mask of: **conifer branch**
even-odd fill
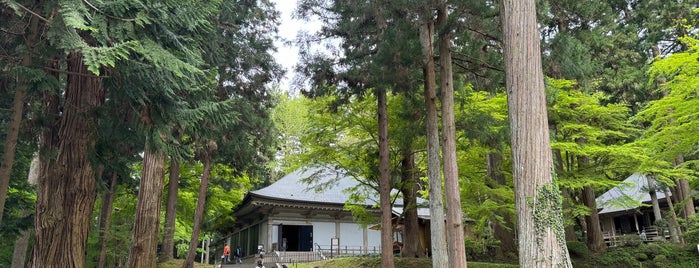
[[[456,56],[452,56],[452,59],[479,65],[482,67],[496,71],[503,72],[505,71],[503,69],[496,66],[491,65],[486,62],[483,61],[469,56],[461,53],[456,53],[458,54],[462,56],[463,56],[463,58]]]
[[[122,18],[110,15],[99,9],[88,1],[86,0],[84,0],[82,1],[94,10],[109,18],[126,22],[133,22],[136,20],[134,19]]]
[[[88,77],[99,78],[110,78],[110,76],[103,76],[101,75],[99,76],[91,74],[82,73],[74,72],[63,70],[53,68],[49,67],[44,67],[45,70],[53,71],[55,72],[68,74],[73,75]]]
[[[4,28],[0,28],[0,32],[2,32],[12,35],[22,35],[25,33],[20,33],[9,31],[11,30],[7,30]]]
[[[34,12],[28,8],[18,3],[15,4],[27,12],[40,19],[47,23],[51,23],[50,22],[49,20]]]

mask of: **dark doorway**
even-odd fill
[[[281,229],[281,241],[286,240],[286,251],[311,251],[313,244],[313,226],[286,225],[280,225]]]

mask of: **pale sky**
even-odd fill
[[[296,0],[274,0],[278,10],[281,12],[281,24],[279,27],[279,35],[287,41],[295,40],[298,31],[299,31],[305,22],[301,20],[293,20],[291,17],[293,12],[296,7]],[[298,59],[298,51],[297,47],[284,46],[283,41],[275,41],[278,50],[275,56],[278,63],[282,65],[287,71],[285,78],[281,81],[280,88],[285,91],[290,91],[290,84],[293,77],[293,68]]]

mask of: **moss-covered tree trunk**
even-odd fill
[[[539,43],[540,38],[537,26],[535,0],[502,0],[501,5],[501,15],[503,22],[504,52],[505,70],[512,149],[515,198],[515,205],[518,217],[519,261],[521,267],[572,267],[565,241],[562,213],[562,203],[560,191],[553,177],[552,156],[550,141],[544,84]]]
[[[96,196],[96,184],[95,173],[88,155],[93,151],[96,139],[96,109],[105,101],[101,78],[92,75],[84,64],[81,52],[71,52],[68,58],[65,100],[58,133],[58,145],[55,160],[47,162],[46,168],[39,178],[35,218],[36,236],[32,264],[36,267],[85,267],[85,252],[91,217]]]

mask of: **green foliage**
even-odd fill
[[[280,147],[277,152],[279,160],[271,162],[275,165],[272,170],[279,170],[277,177],[280,177],[291,172],[300,167],[302,163],[299,159],[299,156],[304,153],[306,149],[300,141],[311,123],[308,122],[310,101],[306,98],[302,96],[290,96],[284,93],[278,92],[279,98],[279,102],[271,113],[275,126],[279,130],[281,138]]]
[[[685,240],[688,244],[699,244],[699,215],[694,215],[688,220],[687,224],[686,229],[683,234],[683,236]]]
[[[576,241],[567,241],[566,244],[567,244],[567,248],[570,254],[571,258],[588,258],[589,256],[589,251],[586,244],[584,242]]]
[[[699,140],[694,134],[699,127],[699,99],[697,93],[696,86],[699,82],[699,42],[694,39],[685,38],[682,39],[689,48],[686,52],[677,53],[661,59],[654,63],[649,72],[651,76],[651,82],[661,82],[660,90],[665,93],[664,97],[658,100],[650,102],[636,117],[636,121],[648,127],[641,140],[638,141],[639,146],[646,148],[646,153],[650,155],[652,160],[668,162],[670,165],[659,163],[652,165],[661,172],[670,172],[661,170],[669,168],[674,169],[688,177],[696,177],[690,170],[695,169],[693,160],[674,167],[674,159],[680,154],[695,155]]]
[[[528,200],[528,205],[532,207],[534,215],[535,233],[537,245],[543,251],[543,247],[542,243],[544,235],[549,235],[551,230],[555,236],[555,239],[558,243],[558,247],[553,247],[562,250],[566,250],[566,246],[564,230],[564,223],[562,209],[562,197],[554,174],[554,180],[550,183],[538,186],[537,189],[536,201]],[[562,254],[562,256],[568,256],[568,254]],[[563,260],[563,262],[567,262],[569,260]]]
[[[576,82],[568,80],[547,79],[547,85],[549,108],[548,110],[552,139],[557,174],[560,179],[561,186],[571,189],[581,189],[585,186],[592,186],[602,189],[613,187],[617,182],[607,179],[617,177],[630,173],[643,156],[634,148],[630,148],[625,144],[632,140],[638,132],[628,121],[629,109],[624,104],[603,104],[608,97],[602,93],[586,93],[576,89]]]
[[[680,245],[669,243],[653,243],[643,244],[641,243],[636,245],[611,248],[605,253],[599,255],[595,255],[590,258],[576,258],[576,263],[581,267],[656,267],[694,267],[696,264],[696,247],[693,245]]]

